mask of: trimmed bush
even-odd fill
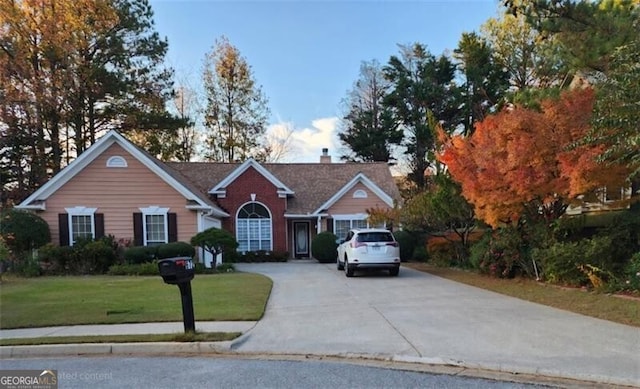
[[[234,260],[227,260],[226,253],[223,256],[223,262],[253,263],[266,262],[286,262],[289,257],[289,253],[285,251],[270,251],[261,250],[257,251],[250,251],[242,253],[235,252],[236,254],[230,257]]]
[[[337,258],[337,246],[336,240],[338,239],[336,235],[330,232],[326,231],[320,233],[313,239],[311,248],[313,257],[321,263],[328,263],[335,262]]]
[[[157,247],[157,258],[160,259],[176,257],[189,257],[193,258],[195,255],[195,248],[187,242],[172,242],[170,243],[164,244]]]
[[[406,231],[400,230],[402,231],[395,231],[393,234],[395,238],[399,245],[400,251],[400,257],[402,262],[406,262],[412,259],[416,244],[415,239],[413,235]]]
[[[157,256],[157,247],[153,246],[136,246],[128,248],[124,252],[124,259],[127,264],[134,264],[147,263],[153,261]]]
[[[114,265],[109,268],[108,273],[109,275],[120,276],[118,275],[135,276],[158,276],[159,272],[157,262],[146,262],[148,263],[130,264]]]

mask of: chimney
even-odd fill
[[[325,164],[330,164],[331,162],[331,157],[332,156],[328,155],[328,148],[323,148],[322,150],[322,154],[320,157],[320,163]]]

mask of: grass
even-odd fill
[[[422,263],[409,263],[405,266],[444,278],[521,299],[577,313],[632,326],[640,327],[640,299],[632,299],[615,296],[608,294],[592,292],[580,289],[568,288],[563,288],[526,279],[502,279],[490,277],[467,271],[449,268],[441,268]]]
[[[177,286],[164,284],[160,277],[100,276],[17,278],[4,275],[0,288],[0,329],[86,324],[109,324],[151,322],[182,321],[181,297]],[[258,321],[263,315],[273,282],[265,276],[247,273],[225,273],[212,275],[197,275],[191,283],[195,317],[196,321]]]
[[[88,336],[41,337],[37,338],[22,338],[0,339],[0,346],[31,345],[66,344],[91,343],[129,343],[133,342],[137,343],[142,342],[207,342],[228,341],[236,338],[242,334],[239,332],[220,332],[202,333],[198,332],[196,333],[162,334],[112,335]]]

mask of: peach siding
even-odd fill
[[[133,212],[140,212],[139,208],[151,206],[169,207],[169,212],[177,214],[178,240],[188,242],[197,231],[197,213],[186,209],[186,199],[163,180],[117,144],[114,144],[46,200],[46,210],[40,214],[49,224],[53,243],[59,243],[58,213],[66,213],[65,208],[80,206],[97,208],[96,212],[104,214],[105,235],[113,235],[118,239],[133,239]],[[125,168],[107,168],[106,163],[109,158],[116,155],[124,157],[129,166]]]
[[[337,201],[327,210],[330,215],[366,213],[366,209],[373,208],[389,208],[387,204],[363,184],[362,183],[358,183],[341,198]],[[367,194],[367,198],[353,198],[353,193],[358,190],[364,190]]]

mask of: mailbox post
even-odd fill
[[[165,283],[169,284],[178,285],[181,297],[184,327],[185,333],[191,331],[195,331],[195,325],[193,305],[191,286],[190,282],[194,278],[195,268],[191,257],[175,257],[159,260],[158,265],[159,271]]]

